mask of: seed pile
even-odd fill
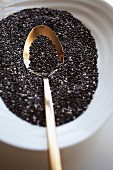
[[[60,63],[55,46],[53,45],[51,39],[50,41],[47,37],[40,35],[42,36],[38,36],[36,40],[31,44],[30,53],[30,60],[29,69],[34,71],[35,72],[42,74],[40,75],[45,75],[45,76],[50,74],[51,72],[57,68]],[[38,52],[37,54],[37,50],[38,48]]]
[[[31,9],[25,9],[19,12],[13,14],[5,18],[0,21],[0,73],[1,77],[0,86],[0,95],[7,107],[15,114],[21,118],[35,125],[45,126],[44,99],[43,82],[42,78],[35,75],[30,72],[25,66],[23,62],[23,50],[26,38],[33,27],[41,24],[49,26],[55,33],[58,37],[62,45],[64,53],[65,58],[63,59],[66,61],[57,68],[59,63],[57,59],[57,54],[55,48],[50,40],[46,37],[41,36],[37,39],[33,43],[30,49],[30,68],[42,72],[49,72],[52,68],[56,69],[55,73],[50,76],[49,77],[53,100],[55,113],[56,123],[57,126],[71,121],[75,119],[83,113],[87,109],[88,105],[91,101],[98,84],[97,51],[95,41],[90,32],[80,21],[75,18],[68,12],[64,11],[45,8],[35,8]]]

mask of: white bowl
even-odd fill
[[[81,116],[74,121],[61,126],[57,128],[57,133],[58,141],[60,148],[64,148],[72,145],[76,145],[78,143],[83,141],[89,137],[101,127],[108,118],[113,111],[113,95],[112,91],[113,87],[113,39],[113,9],[108,4],[103,1],[86,1],[82,0],[73,2],[69,1],[62,1],[64,0],[58,1],[26,1],[20,0],[19,2],[13,1],[5,2],[0,5],[1,7],[0,14],[0,18],[4,18],[12,13],[20,10],[25,8],[40,7],[48,7],[66,10],[72,13],[75,17],[79,19],[90,29],[93,36],[95,38],[98,51],[98,61],[99,79],[99,83],[93,99],[88,108]],[[34,126],[24,121],[17,117],[8,110],[0,98],[0,140],[4,142],[12,145],[18,147],[35,150],[47,150],[46,129],[42,127]]]

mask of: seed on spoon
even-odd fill
[[[30,59],[29,57],[30,63],[28,69],[33,70],[35,72],[41,73],[41,75],[45,77],[46,75],[47,73],[47,75],[53,70],[57,69],[59,65],[61,62],[59,61],[56,49],[51,40],[49,40],[49,38],[45,36],[41,35],[40,36],[39,35],[35,41],[31,44],[30,49]],[[38,53],[36,52],[35,51],[36,47],[38,49]]]
[[[36,37],[41,35],[46,36],[50,39],[48,40],[51,40],[55,46],[55,47],[57,51],[59,62],[60,60],[63,64],[64,60],[64,56],[61,44],[60,43],[58,38],[54,32],[47,26],[43,25],[39,25],[39,26],[34,27],[29,34],[27,38],[24,46],[23,57],[24,62],[27,68],[29,67],[30,60],[29,62],[30,55],[29,52],[30,47],[34,40],[36,40]],[[42,76],[43,73],[35,72],[32,71],[34,70],[29,70],[32,72],[37,75]],[[53,68],[52,72],[51,72],[48,74],[44,74],[47,78],[53,71],[54,73],[54,69]]]

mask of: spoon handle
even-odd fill
[[[56,130],[55,119],[53,106],[51,92],[48,78],[43,78],[44,83],[44,87],[45,103],[45,110],[46,116],[47,132],[48,142],[49,158],[50,166],[50,170],[62,170],[61,161],[60,153],[57,142],[56,134]]]

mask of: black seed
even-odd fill
[[[35,8],[31,9],[25,9],[19,12],[15,13],[0,21],[0,73],[1,77],[0,86],[0,95],[8,108],[15,114],[24,120],[35,125],[46,126],[45,119],[44,102],[43,79],[28,71],[23,62],[23,50],[26,38],[33,27],[39,25],[43,24],[48,26],[55,32],[59,39],[62,45],[64,51],[65,61],[62,65],[58,60],[57,53],[55,47],[52,43],[48,38],[43,36],[39,36],[33,43],[30,49],[30,63],[29,68],[37,72],[41,72],[44,74],[48,74],[53,70],[55,70],[54,74],[50,75],[49,77],[53,100],[55,113],[56,123],[57,126],[64,124],[71,121],[75,119],[79,116],[87,109],[88,105],[91,101],[98,84],[97,51],[95,41],[90,32],[80,21],[75,18],[68,12],[64,11],[45,8]]]

